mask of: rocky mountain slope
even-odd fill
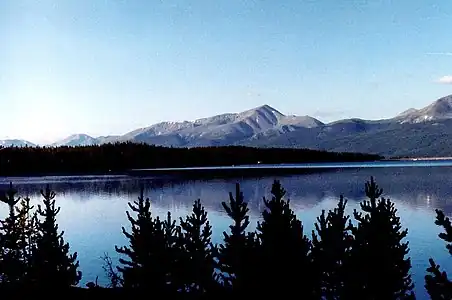
[[[310,117],[286,116],[268,105],[264,105],[259,107],[239,113],[233,113],[223,114],[207,118],[198,119],[194,121],[176,122],[164,122],[130,132],[119,138],[122,141],[132,141],[143,142],[166,146],[182,146],[186,147],[205,146],[217,146],[233,144],[250,138],[258,134],[275,131],[280,132],[290,131],[299,128],[311,128],[323,125],[320,121]]]
[[[259,134],[264,136],[269,135],[277,135],[296,130],[300,128],[313,128],[324,125],[320,120],[307,116],[286,116],[275,109],[267,105],[263,105],[240,113],[230,113],[218,115],[211,117],[199,119],[193,121],[175,122],[163,122],[152,125],[148,127],[135,130],[120,136],[99,137],[95,138],[84,134],[73,135],[65,139],[51,145],[58,146],[64,145],[68,146],[83,145],[128,141],[141,142],[165,146],[187,147],[204,146],[215,146],[230,145],[253,137]]]

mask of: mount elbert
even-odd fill
[[[326,124],[310,116],[287,116],[272,107],[265,105],[239,113],[228,113],[200,119],[194,121],[174,122],[162,122],[118,136],[91,137],[85,134],[76,134],[51,145],[54,146],[67,146],[88,145],[126,141],[141,142],[163,146],[184,147],[236,145],[260,147],[290,147],[319,149],[331,151],[361,152],[392,156],[420,157],[424,156],[452,156],[452,94],[435,101],[431,104],[421,109],[410,109],[390,119],[374,120],[365,120],[356,118],[340,120]],[[2,140],[0,146],[20,146],[29,145],[33,147],[33,143],[22,140]]]

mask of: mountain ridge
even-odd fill
[[[360,152],[364,149],[368,152],[383,155],[409,155],[413,154],[424,155],[435,153],[435,147],[424,147],[421,152],[412,141],[419,141],[424,137],[434,145],[440,140],[445,144],[445,136],[452,141],[452,128],[450,131],[443,125],[452,120],[452,94],[441,98],[420,109],[410,108],[391,118],[378,120],[369,120],[357,118],[342,119],[325,123],[311,116],[285,115],[278,110],[267,104],[236,113],[225,113],[197,119],[190,121],[166,121],[157,123],[128,132],[122,135],[94,137],[84,134],[75,134],[54,143],[49,146],[83,146],[115,142],[133,141],[163,146],[182,147],[217,146],[237,145],[259,147],[298,147],[336,151]],[[3,145],[14,145],[14,140],[4,140]],[[31,142],[16,140],[20,147]],[[442,133],[444,137],[437,137],[438,132]],[[377,145],[372,141],[381,141]],[[387,140],[380,138],[384,135]]]

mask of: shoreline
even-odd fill
[[[434,157],[432,158],[406,158],[356,161],[317,161],[298,163],[254,164],[232,165],[221,165],[199,166],[156,168],[142,168],[128,169],[119,171],[95,172],[38,172],[0,176],[0,181],[17,178],[73,177],[110,177],[114,178],[121,177],[147,177],[197,179],[203,179],[253,177],[260,177],[309,174],[324,172],[329,172],[343,169],[380,168],[403,167],[426,167],[425,163],[431,162],[433,166],[449,166],[443,163],[451,160],[450,165],[452,167],[452,157]]]
[[[452,160],[452,157],[407,157],[405,158],[394,158],[384,159],[381,161],[443,161]]]

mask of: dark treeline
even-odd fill
[[[25,289],[46,287],[56,289],[70,288],[87,293],[119,293],[148,292],[147,295],[209,297],[230,297],[250,295],[258,296],[273,295],[311,299],[415,299],[410,271],[409,247],[406,241],[407,229],[402,228],[394,203],[382,196],[382,191],[372,178],[364,185],[367,198],[351,216],[345,213],[347,201],[341,196],[336,207],[328,212],[322,211],[311,233],[304,232],[303,225],[291,208],[284,189],[278,181],[274,181],[270,198],[264,198],[265,209],[255,231],[248,230],[249,220],[247,202],[237,183],[235,194],[230,192],[228,201],[222,203],[231,223],[229,231],[224,233],[223,243],[216,245],[211,241],[212,231],[206,211],[199,199],[194,202],[191,215],[173,221],[170,211],[164,219],[152,214],[150,201],[142,192],[136,201],[129,203],[128,219],[131,224],[130,230],[121,228],[129,244],[115,247],[121,258],[117,267],[105,256],[105,270],[111,282],[108,287],[100,287],[95,281],[87,284],[88,289],[75,287],[81,279],[76,253],[71,254],[55,219],[60,209],[55,207],[55,193],[48,187],[41,191],[43,204],[33,209],[28,198],[19,199],[12,185],[0,198],[9,208],[9,214],[0,224],[0,287]],[[443,270],[430,258],[431,267],[426,270],[425,286],[432,299],[452,299],[452,284]],[[445,229],[439,236],[452,254],[452,226],[450,220],[438,209],[436,223]]]
[[[255,164],[259,161],[266,164],[285,163],[356,161],[365,161],[382,159],[376,155],[352,153],[335,153],[314,150],[281,148],[259,148],[232,146],[222,147],[173,148],[131,143],[117,143],[91,146],[63,147],[16,147],[0,148],[0,176],[9,176],[47,174],[67,174],[94,173],[98,174],[113,173],[120,173],[130,169],[141,168],[186,167]]]

